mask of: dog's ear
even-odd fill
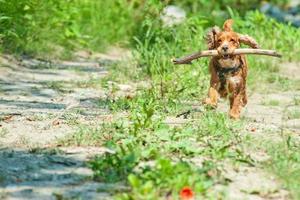
[[[234,21],[231,19],[229,19],[225,21],[223,25],[223,30],[229,32],[233,31],[232,24],[233,26]]]
[[[215,26],[214,27],[210,29],[207,33],[205,37],[206,42],[209,50],[215,49],[217,47],[216,44],[216,35],[221,32],[221,29],[219,27]]]
[[[245,35],[239,34],[239,42],[246,45],[251,46],[249,47],[257,49],[260,48],[258,44],[255,40],[255,39],[247,35]]]

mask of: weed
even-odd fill
[[[216,183],[226,184],[219,168],[225,161],[231,164],[243,164],[253,166],[254,162],[244,148],[244,142],[248,140],[241,132],[242,122],[232,122],[226,114],[204,109],[194,120],[179,127],[173,127],[163,122],[166,116],[173,115],[187,108],[187,102],[198,102],[206,95],[209,83],[208,68],[208,59],[200,59],[191,65],[175,66],[170,62],[170,58],[206,48],[203,38],[207,28],[215,24],[220,25],[229,15],[236,21],[234,29],[244,34],[249,34],[258,40],[262,47],[268,49],[275,49],[284,54],[284,62],[290,59],[299,60],[300,32],[296,28],[276,22],[257,11],[244,12],[253,2],[242,1],[237,4],[232,0],[215,2],[186,0],[182,1],[132,1],[120,0],[82,1],[78,0],[68,1],[51,0],[44,2],[25,0],[19,3],[15,0],[1,0],[0,13],[6,17],[0,19],[1,46],[8,52],[55,57],[68,57],[74,49],[85,48],[95,50],[103,50],[110,45],[130,46],[134,55],[131,62],[114,64],[104,79],[91,79],[84,82],[71,82],[72,86],[83,87],[90,87],[109,90],[108,98],[99,100],[97,106],[115,111],[125,111],[128,116],[109,123],[104,123],[94,127],[80,125],[78,120],[82,110],[66,113],[62,117],[69,126],[79,126],[78,131],[58,143],[65,145],[92,146],[105,146],[114,152],[98,156],[89,163],[94,173],[95,180],[114,183],[121,182],[131,189],[118,192],[116,199],[143,199],[178,198],[177,194],[183,186],[189,185],[202,197],[209,197],[210,189]],[[296,81],[278,75],[279,65],[267,58],[256,58],[248,56],[250,69],[249,80],[250,89],[257,88],[266,91],[272,89],[288,90],[300,84]],[[288,177],[298,177],[298,156],[294,143],[290,141],[271,148],[269,154],[273,156],[270,165],[275,172],[297,196],[298,183]],[[172,2],[181,5],[190,12],[184,23],[171,27],[164,27],[159,18],[164,6]],[[108,81],[119,83],[130,82],[137,83],[145,80],[149,83],[147,88],[142,88],[133,98],[111,98],[117,90],[114,84],[110,89]],[[65,82],[45,82],[45,86],[62,93],[69,92]],[[221,15],[215,13],[225,8],[229,4],[234,9],[227,7],[228,12]],[[193,162],[193,157],[205,160],[200,163]],[[268,105],[276,105],[279,103],[271,100]],[[20,143],[27,143],[26,138],[21,138]],[[299,113],[293,113],[290,117],[298,117]],[[268,88],[262,88],[263,83],[268,83]],[[204,7],[208,8],[200,13],[199,9]],[[202,17],[206,13],[214,17]],[[39,148],[31,151],[39,153]],[[57,198],[64,198],[58,194]]]
[[[36,154],[54,155],[64,154],[63,153],[63,151],[59,149],[54,148],[50,149],[41,148],[39,147],[35,147],[37,148],[33,148],[29,149],[29,153]]]
[[[283,182],[287,188],[291,191],[291,194],[294,199],[300,199],[300,184],[298,180],[300,179],[300,159],[299,146],[300,144],[298,140],[292,136],[288,136],[279,142],[274,144],[268,145],[266,149],[271,157],[271,160],[266,163],[270,170],[276,174]]]
[[[50,113],[51,114],[36,114],[29,117],[30,120],[33,121],[42,121],[55,118],[55,115]]]
[[[79,118],[80,116],[83,112],[83,110],[79,108],[75,108],[69,111],[70,112],[65,112],[60,118],[65,121],[66,124],[71,125],[78,125],[79,123]]]
[[[2,128],[4,127],[0,128],[0,137],[5,137],[9,132],[7,128]]]
[[[138,171],[140,172],[131,173],[128,177],[128,181],[132,189],[131,193],[122,194],[118,195],[116,199],[120,199],[124,200],[131,199],[160,199],[167,196],[177,199],[179,198],[178,196],[179,192],[183,187],[188,185],[193,187],[196,193],[201,196],[205,196],[205,194],[210,187],[214,184],[214,180],[208,175],[211,170],[214,170],[214,166],[209,163],[204,163],[202,169],[196,168],[188,163],[181,161],[174,164],[171,160],[165,159],[158,159],[154,165],[155,166],[145,166]]]
[[[69,136],[58,141],[59,146],[60,145],[69,146],[84,146],[89,145],[87,146],[101,145],[101,144],[103,141],[102,133],[99,129],[95,128],[88,128],[84,126],[80,126],[78,130],[74,133]]]
[[[263,100],[262,105],[269,106],[279,106],[280,105],[280,101],[278,100],[267,100],[269,101],[264,101]]]
[[[123,125],[114,130],[105,146],[114,150],[115,154],[107,154],[96,158],[91,162],[91,166],[95,173],[96,180],[114,182],[128,179],[128,183],[132,188],[131,192],[118,195],[117,198],[123,199],[138,198],[147,192],[149,198],[160,198],[170,193],[175,198],[180,188],[187,184],[194,186],[198,193],[205,196],[208,188],[212,186],[215,180],[219,180],[221,176],[217,170],[218,160],[229,159],[233,162],[244,162],[252,165],[252,161],[244,151],[240,144],[241,137],[233,132],[240,126],[238,123],[232,124],[226,116],[227,115],[207,111],[196,123],[188,124],[181,128],[173,128],[163,124],[162,119],[156,117],[156,113],[160,113],[163,107],[156,105],[159,101],[153,98],[154,93],[147,92],[137,98],[131,105],[133,109],[129,118],[131,123],[122,122],[118,123]],[[202,156],[214,162],[203,162],[201,167],[195,166],[189,159],[196,156]],[[147,167],[147,162],[156,162],[155,167]],[[188,159],[185,163],[176,159]],[[209,170],[213,176],[207,176]],[[103,137],[95,140],[104,141]],[[87,134],[92,132],[86,132],[82,134]],[[171,158],[175,156],[174,162]],[[144,95],[148,95],[146,99]]]
[[[300,98],[299,98],[295,96],[293,99],[294,103],[295,106],[300,105]]]
[[[289,110],[287,113],[287,118],[290,119],[300,119],[300,110]]]
[[[7,198],[8,195],[7,192],[2,189],[0,191],[0,198],[3,199]],[[0,178],[0,183],[4,180],[5,180],[1,175]]]
[[[2,37],[4,49],[17,53],[24,53],[37,55],[47,57],[66,57],[70,56],[70,50],[75,48],[86,47],[93,49],[103,49],[110,43],[125,43],[130,39],[126,37],[131,34],[135,26],[134,13],[134,2],[130,3],[124,0],[114,1],[105,0],[103,1],[80,1],[76,0],[68,3],[57,0],[51,0],[43,3],[35,0],[25,0],[21,2],[14,0],[4,0],[0,2],[1,24],[0,33]],[[50,20],[48,16],[52,16]]]
[[[115,182],[123,180],[131,173],[138,163],[138,156],[131,152],[126,152],[122,151],[122,153],[114,154],[110,155],[112,154],[107,153],[104,155],[90,162],[91,168],[94,170],[95,174],[95,179],[100,181],[111,182]]]
[[[73,91],[70,89],[66,89],[66,83],[62,81],[49,81],[51,82],[47,82],[46,81],[45,86],[48,88],[52,89],[61,93],[69,93]]]
[[[76,86],[80,88],[101,88],[101,79],[95,78],[91,78],[85,81],[80,81],[75,83]]]
[[[18,146],[22,146],[29,147],[30,146],[30,142],[29,138],[25,135],[21,135],[17,141],[16,142],[17,147]]]

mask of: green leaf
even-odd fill
[[[137,188],[140,187],[141,184],[139,179],[137,178],[138,177],[132,174],[131,174],[128,176],[128,180],[130,184],[133,188]]]

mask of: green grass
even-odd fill
[[[300,98],[296,97],[294,97],[293,102],[294,100],[294,105],[300,105]]]
[[[72,89],[68,88],[66,84],[68,83],[64,81],[48,81],[50,82],[45,82],[44,84],[46,88],[52,89],[60,93],[71,93],[72,91]]]
[[[271,106],[279,106],[280,105],[280,101],[278,100],[274,100],[270,99],[272,100],[267,100],[262,102],[262,105]]]
[[[212,2],[200,1],[195,2],[188,0],[171,2],[167,1],[148,1],[144,2],[120,0],[113,1],[107,0],[98,1],[94,0],[75,0],[67,2],[58,0],[41,1],[35,0],[0,0],[0,26],[1,50],[8,52],[50,58],[63,58],[72,56],[72,50],[87,49],[95,51],[101,51],[112,45],[128,47],[134,47],[140,42],[148,48],[152,48],[154,43],[162,43],[162,48],[149,52],[153,54],[166,52],[164,56],[173,55],[180,55],[187,50],[192,50],[202,48],[201,41],[204,30],[213,25],[221,25],[225,18],[234,17],[237,22],[236,29],[244,33],[250,33],[261,43],[266,44],[264,48],[275,48],[287,54],[299,55],[298,50],[288,51],[294,46],[300,45],[296,38],[300,35],[296,29],[275,22],[256,12],[246,12],[246,10],[258,5],[259,1],[243,1],[229,0],[211,3]],[[188,13],[188,21],[173,29],[164,29],[159,19],[162,9],[167,5],[173,3],[182,6]],[[165,46],[171,43],[177,45],[175,52],[173,48],[166,50]],[[280,40],[271,40],[270,36],[282,39]],[[285,1],[275,1],[284,5]],[[194,45],[190,46],[192,40]],[[288,55],[289,59],[293,57]],[[287,37],[293,35],[295,37]]]
[[[200,195],[204,197],[209,197],[211,188],[218,183],[227,184],[219,168],[222,164],[222,160],[226,159],[230,163],[253,165],[253,161],[245,151],[241,142],[244,137],[238,133],[241,127],[241,122],[233,122],[224,114],[208,110],[201,114],[199,118],[194,122],[186,124],[182,127],[173,127],[164,123],[164,104],[158,99],[151,99],[148,92],[137,97],[130,105],[130,116],[126,119],[120,119],[111,123],[104,123],[97,128],[93,127],[81,126],[79,130],[70,137],[62,141],[59,145],[98,146],[105,146],[115,153],[107,153],[96,158],[89,163],[94,172],[94,179],[104,182],[120,182],[131,187],[130,192],[122,192],[118,194],[116,198],[121,199],[139,199],[142,195],[147,199],[159,199],[169,194],[176,198],[180,189],[186,185],[191,186]],[[204,158],[203,163],[194,163],[192,158],[199,157]],[[147,100],[144,95],[149,95]],[[151,163],[155,163],[153,168]]]
[[[253,36],[264,49],[275,49],[283,54],[282,60],[271,58],[248,56],[249,70],[248,85],[250,89],[265,92],[295,90],[299,81],[289,79],[278,74],[280,62],[293,60],[300,61],[300,31],[295,28],[268,18],[257,11],[246,11],[255,1],[243,1],[239,4],[232,0],[211,3],[207,1],[174,1],[189,11],[186,22],[173,27],[164,27],[159,18],[161,11],[168,1],[135,1],[119,0],[115,1],[105,0],[101,1],[85,0],[61,1],[57,0],[44,1],[30,0],[19,1],[14,0],[0,0],[0,27],[1,47],[4,51],[19,54],[25,54],[39,57],[62,58],[70,57],[73,51],[80,49],[88,49],[94,51],[104,51],[110,44],[130,48],[133,54],[131,62],[123,62],[112,65],[107,76],[103,79],[91,79],[85,82],[70,82],[72,86],[104,89],[110,94],[114,94],[118,89],[115,85],[121,83],[140,83],[147,82],[146,86],[139,89],[133,98],[112,98],[113,95],[108,95],[107,99],[100,99],[98,103],[99,107],[108,109],[116,113],[120,112],[127,113],[126,117],[119,117],[108,123],[101,123],[97,126],[83,126],[78,119],[81,110],[64,114],[62,118],[69,126],[78,126],[78,131],[58,142],[59,145],[72,146],[105,146],[111,151],[90,160],[89,165],[94,172],[94,179],[106,183],[118,183],[125,185],[128,189],[114,192],[115,199],[165,199],[167,196],[177,200],[179,192],[184,186],[190,186],[201,199],[226,198],[224,193],[211,192],[215,185],[229,185],[229,180],[224,177],[223,165],[241,166],[256,166],[245,147],[248,143],[253,144],[255,140],[245,134],[241,134],[244,127],[243,121],[233,121],[228,118],[227,114],[201,107],[200,112],[195,112],[190,104],[194,102],[200,102],[206,95],[209,83],[208,59],[200,59],[191,65],[174,66],[169,60],[174,57],[179,57],[206,47],[203,37],[209,26],[216,25],[221,26],[225,18],[233,17],[235,21],[234,29],[241,33]],[[286,143],[270,143],[269,147],[260,146],[271,156],[271,160],[266,164],[272,173],[278,176],[296,199],[299,195],[299,156],[296,149],[297,145],[289,139]],[[191,112],[186,123],[180,126],[172,126],[164,121],[169,116],[174,116],[187,111]],[[44,86],[63,93],[68,92],[64,82],[46,82]],[[267,105],[280,105],[277,101],[271,100]],[[291,117],[298,118],[299,113],[292,113]],[[108,81],[116,82],[112,87]],[[299,104],[296,98],[295,105]]]
[[[9,132],[7,128],[5,128],[1,127],[0,130],[0,137],[5,137]]]
[[[291,195],[293,199],[300,199],[300,181],[299,183],[300,175],[300,156],[299,147],[300,145],[299,140],[292,136],[288,136],[283,138],[280,142],[270,145],[265,145],[269,148],[266,149],[271,157],[271,159],[266,165],[270,170],[278,176],[288,190],[291,191]]]
[[[136,17],[133,11],[135,2],[129,3],[123,0],[113,1],[106,0],[102,1],[86,0],[77,0],[65,2],[58,0],[41,1],[35,0],[26,0],[22,1],[12,0],[2,0],[0,3],[0,33],[3,41],[2,48],[6,51],[22,54],[25,53],[31,55],[46,57],[68,57],[73,49],[83,48],[87,48],[96,50],[100,50],[111,44],[117,43],[121,45],[126,45],[130,39],[129,37],[134,29],[135,22],[134,17]]]
[[[287,118],[290,119],[300,119],[300,110],[291,110],[287,112]]]
[[[218,184],[227,185],[228,181],[223,175],[222,168],[225,163],[234,166],[244,165],[253,167],[257,165],[246,150],[246,144],[255,142],[249,136],[240,134],[244,128],[243,121],[237,122],[231,121],[226,114],[205,108],[197,113],[187,104],[191,102],[200,102],[206,95],[209,82],[209,76],[207,71],[208,59],[200,59],[191,65],[175,66],[170,62],[170,57],[178,57],[197,50],[206,48],[203,39],[206,29],[211,22],[197,14],[193,13],[184,24],[171,28],[164,28],[152,15],[148,15],[148,20],[144,21],[142,28],[145,34],[135,36],[134,58],[129,66],[125,63],[113,65],[105,79],[93,80],[84,84],[83,87],[94,87],[109,90],[108,81],[113,81],[117,83],[140,82],[147,79],[149,87],[143,88],[131,99],[122,98],[117,100],[108,99],[99,102],[99,107],[106,106],[116,112],[126,112],[129,117],[119,118],[110,123],[104,123],[96,127],[80,126],[77,132],[62,141],[61,145],[96,146],[104,146],[110,149],[112,153],[106,153],[97,157],[89,163],[94,172],[94,177],[96,181],[119,183],[129,187],[129,190],[114,192],[116,199],[162,199],[169,195],[176,199],[181,188],[188,185],[202,198],[211,200],[211,195],[220,195],[221,199],[226,198],[224,193],[212,193],[212,188]],[[258,12],[253,11],[240,18],[235,12],[231,13],[236,21],[235,29],[240,32],[253,35],[264,48],[276,49],[284,54],[283,62],[290,59],[299,60],[298,49],[299,41],[295,39],[300,35],[296,28],[281,24],[267,18]],[[268,89],[284,91],[294,88],[295,80],[291,80],[278,75],[279,68],[277,62],[270,58],[264,58],[249,56],[250,73],[248,86],[253,90],[265,91]],[[176,115],[191,110],[192,114],[188,116],[189,121],[180,126],[172,126],[165,123],[166,117]],[[274,157],[273,162],[269,165],[274,167],[271,171],[276,174],[280,172],[276,165],[281,162]],[[300,187],[291,180],[285,180],[291,191]],[[267,104],[277,106],[279,102],[270,100]],[[199,157],[203,162],[197,163],[192,160]],[[287,166],[282,166],[282,173],[288,170]],[[273,159],[274,150],[268,152]],[[292,47],[296,51],[287,51]]]

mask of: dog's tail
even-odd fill
[[[233,26],[234,21],[231,19],[229,19],[225,21],[223,27],[224,31],[229,31],[227,32],[233,31],[232,24]]]

